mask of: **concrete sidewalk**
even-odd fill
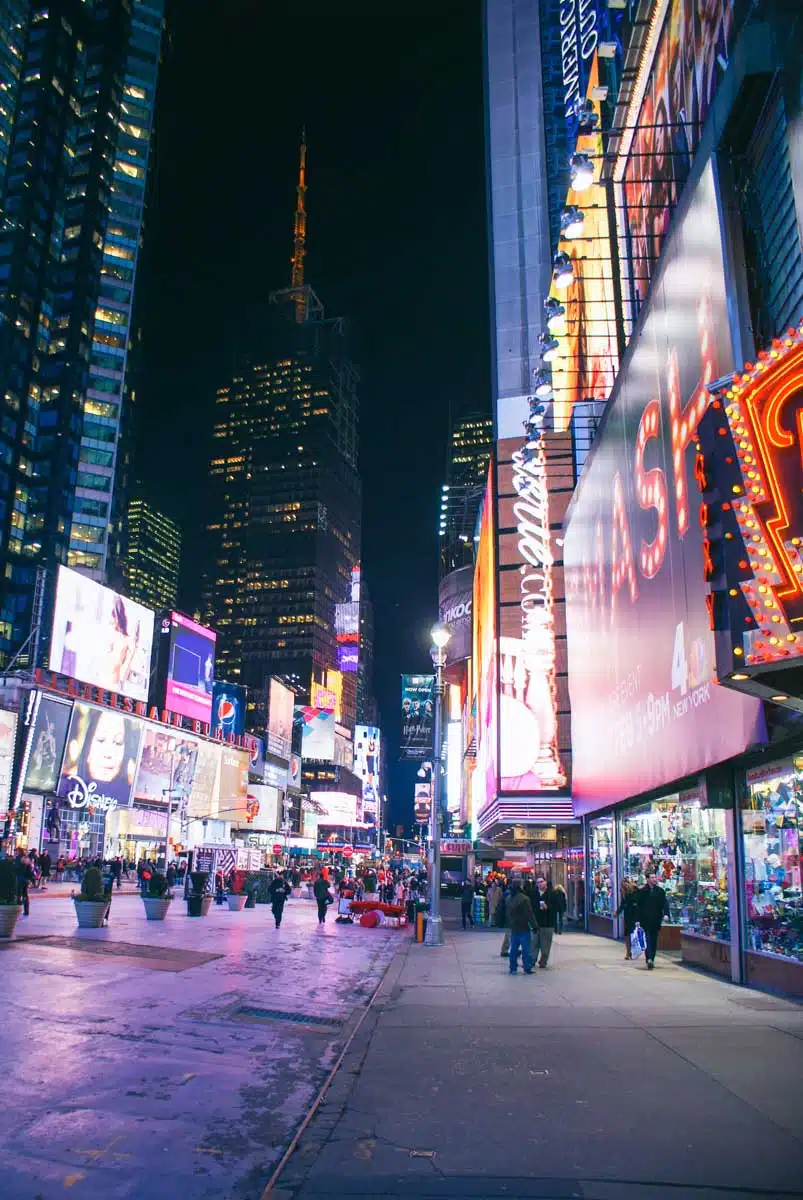
[[[622,946],[580,933],[556,938],[549,970],[511,977],[499,955],[502,934],[480,931],[447,933],[446,947],[431,949],[411,943],[391,966],[376,1003],[355,1038],[328,1094],[271,1194],[277,1198],[398,1196],[435,1197],[581,1197],[599,1200],[629,1200],[800,1197],[803,1190],[803,1007],[690,971],[661,956],[654,972],[623,960]]]

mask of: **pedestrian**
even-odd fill
[[[325,925],[327,909],[330,904],[333,903],[333,898],[330,892],[327,880],[320,874],[313,886],[313,894],[317,902],[319,927]]]
[[[21,847],[17,849],[15,866],[16,872],[16,902],[23,905],[24,916],[29,916],[29,887],[34,879],[34,873],[29,860]]]
[[[653,969],[660,929],[665,915],[668,915],[668,903],[666,893],[659,885],[655,871],[650,869],[645,886],[638,891],[639,909],[639,919],[646,938],[646,963],[648,971]]]
[[[467,880],[463,883],[460,897],[461,901],[461,907],[462,927],[465,931],[467,927],[467,922],[473,929],[474,925],[473,909],[474,893],[474,888],[471,882]]]
[[[282,872],[278,872],[272,880],[269,888],[271,905],[276,929],[280,929],[285,903],[292,890],[290,884]]]
[[[122,869],[122,861],[118,856],[113,861],[111,865],[112,869],[112,877],[114,883],[115,881],[118,891],[121,887]]]
[[[40,856],[39,860],[39,864],[43,886],[47,886],[50,878],[52,866],[52,861],[49,853],[46,849]]]
[[[532,906],[534,910],[537,927],[536,952],[539,968],[546,969],[552,944],[554,929],[554,901],[552,889],[543,876],[539,876],[536,882]]]
[[[616,912],[616,917],[623,915],[624,922],[625,960],[632,960],[632,951],[631,938],[639,918],[640,901],[638,888],[634,881],[628,878],[624,880],[622,884],[620,904]]]
[[[495,878],[489,886],[486,896],[488,907],[488,918],[490,926],[494,926],[498,923],[496,919],[498,906],[503,892]]]
[[[509,972],[512,976],[518,972],[518,956],[521,951],[525,974],[532,975],[534,965],[531,947],[531,929],[537,928],[535,915],[530,901],[522,890],[520,881],[514,878],[511,882],[510,895],[506,905],[508,923],[510,927]]]
[[[562,934],[564,926],[564,921],[568,906],[567,894],[563,885],[557,884],[553,890],[553,904],[555,923],[555,935]]]

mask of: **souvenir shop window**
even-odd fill
[[[747,946],[750,950],[803,962],[803,895],[801,889],[801,861],[803,857],[803,755],[789,762],[768,777],[761,779],[761,772],[748,773],[748,787],[742,810],[742,832],[744,856],[746,902],[745,906]]]
[[[613,824],[612,817],[590,822],[589,831],[589,865],[588,874],[590,891],[589,902],[589,912],[595,915],[611,918],[614,912],[613,897]]]
[[[681,855],[678,840],[682,819],[678,799],[674,797],[665,801],[656,802],[622,815],[623,844],[623,878],[629,878],[640,887],[644,885],[647,875],[652,871],[656,872],[660,884],[667,894],[671,924],[681,925],[683,899]]]

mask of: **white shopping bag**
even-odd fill
[[[631,935],[631,954],[634,959],[640,957],[644,952],[646,948],[646,936],[641,926],[637,923]]]

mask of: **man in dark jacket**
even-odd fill
[[[461,907],[462,927],[465,931],[467,924],[474,926],[473,912],[474,892],[473,886],[467,879],[462,886],[461,895]]]
[[[280,872],[276,874],[271,882],[269,890],[272,910],[276,928],[280,928],[285,902],[291,891],[291,887],[284,875]]]
[[[510,929],[509,970],[511,975],[516,974],[518,967],[518,955],[521,950],[525,974],[532,974],[534,965],[532,955],[530,930],[537,928],[534,912],[530,901],[521,889],[520,880],[513,880],[511,884],[511,893],[506,908]]]
[[[649,970],[653,969],[659,934],[664,916],[668,914],[668,904],[665,891],[658,885],[656,873],[651,872],[647,877],[646,885],[639,890],[639,918],[646,937],[646,963]]]
[[[537,927],[536,952],[539,967],[546,969],[552,945],[554,929],[554,896],[551,887],[543,876],[538,876],[532,902]]]
[[[328,881],[320,874],[313,886],[313,893],[317,902],[318,912],[318,921],[319,925],[324,925],[326,920],[327,907],[333,900],[329,888]]]

